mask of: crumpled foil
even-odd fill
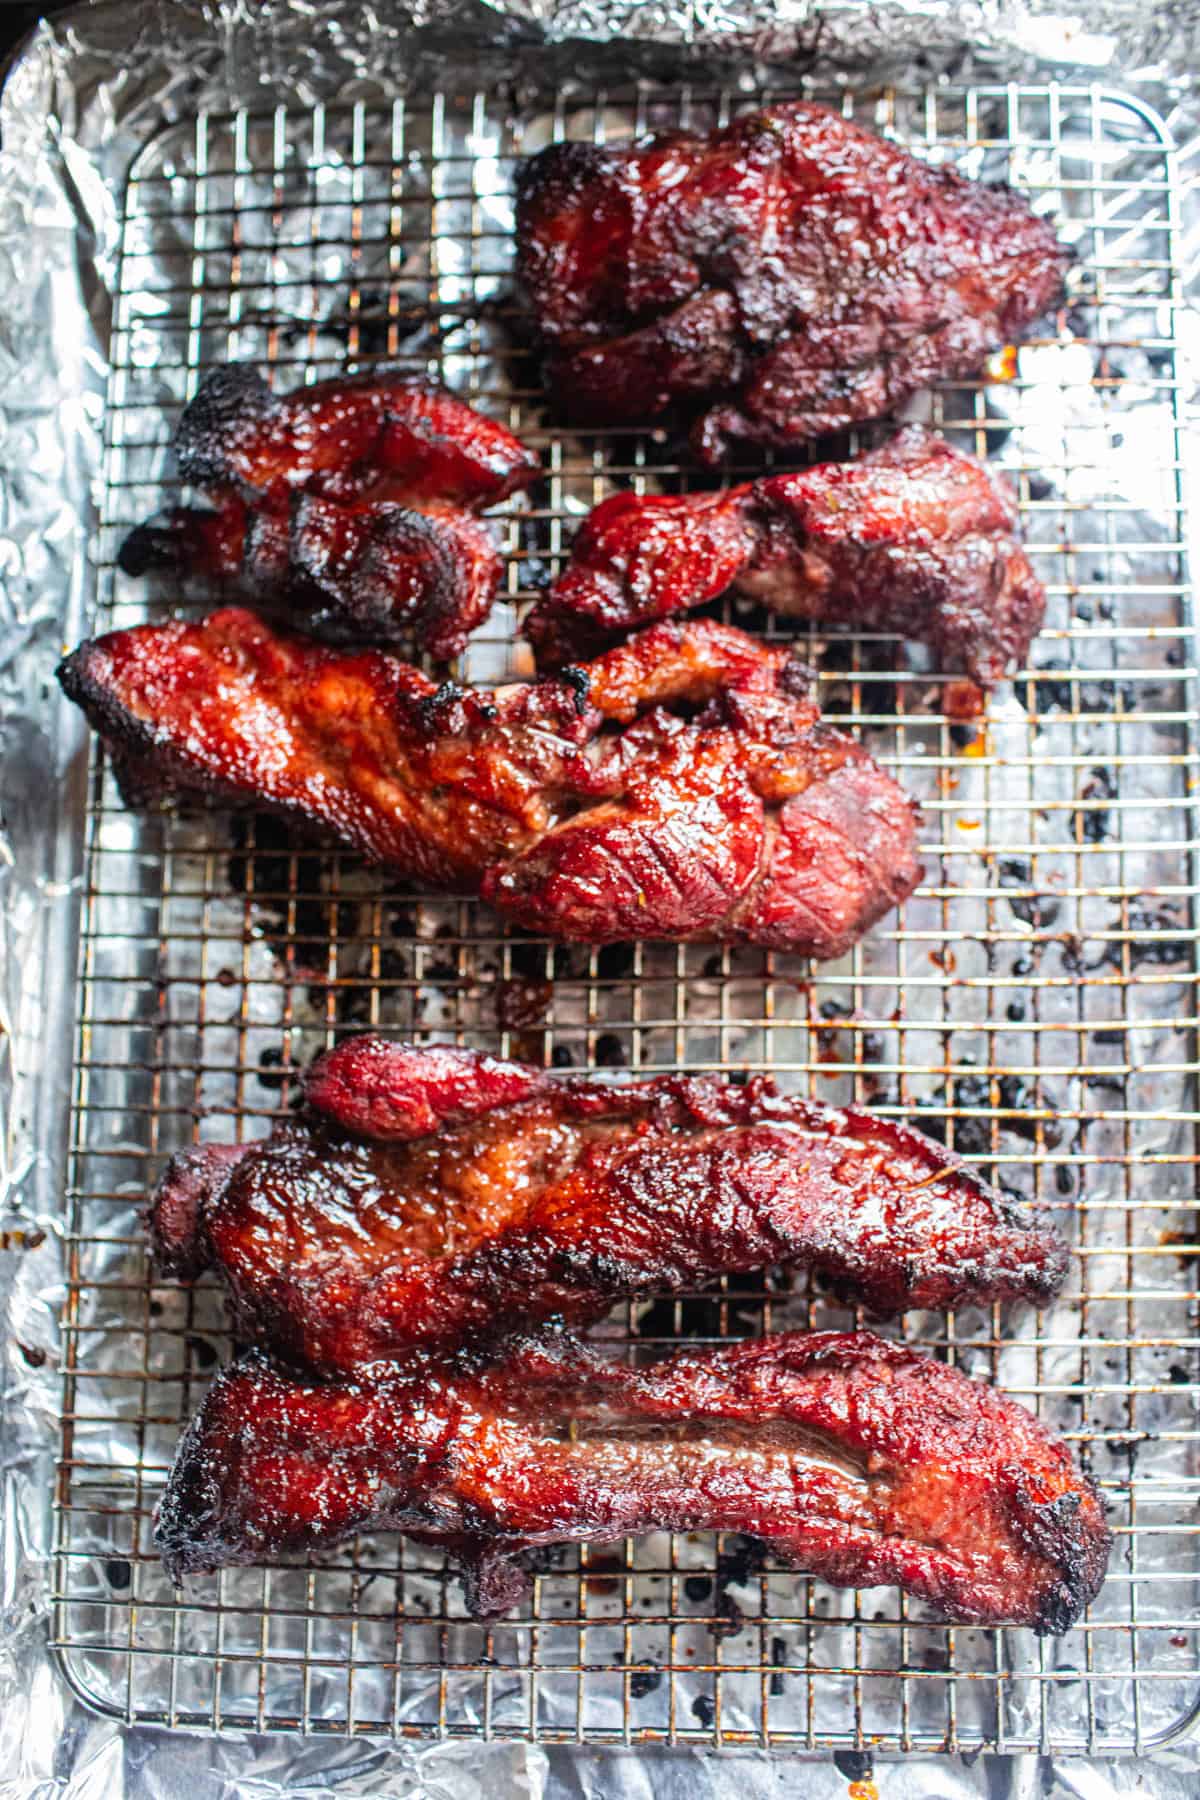
[[[612,1751],[506,1743],[382,1744],[319,1738],[215,1738],[124,1727],[86,1710],[69,1692],[47,1650],[51,1531],[60,1384],[55,1362],[63,1270],[65,1137],[75,998],[71,983],[82,881],[78,830],[85,778],[83,725],[49,678],[62,643],[80,636],[94,592],[94,534],[123,177],[136,151],[161,129],[209,108],[385,97],[449,78],[520,88],[533,72],[585,80],[730,68],[751,58],[837,83],[912,79],[1096,80],[1134,89],[1168,119],[1184,168],[1194,166],[1200,112],[1189,68],[1200,28],[1197,0],[1152,9],[1141,0],[1098,0],[1077,9],[1005,0],[898,0],[874,5],[852,0],[508,0],[507,4],[328,6],[321,0],[188,0],[178,5],[109,0],[41,24],[11,64],[0,107],[0,420],[4,496],[0,522],[0,1188],[0,1300],[4,1321],[0,1366],[0,1800],[37,1796],[322,1795],[584,1797],[842,1795],[869,1771],[863,1756],[801,1764],[751,1751],[730,1759],[692,1750]],[[874,1779],[885,1797],[1181,1796],[1195,1792],[1197,1758],[1185,1747],[1133,1765],[993,1757],[878,1762]],[[1200,349],[1193,319],[1183,317],[1180,340]],[[1200,246],[1194,219],[1185,222],[1185,251]]]

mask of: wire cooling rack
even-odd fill
[[[1081,259],[1071,303],[1044,339],[933,396],[924,413],[966,447],[995,458],[1018,484],[1029,541],[1050,593],[1048,630],[984,722],[956,720],[951,689],[893,641],[835,634],[812,642],[825,710],[851,723],[924,802],[927,883],[845,960],[818,968],[778,954],[695,946],[556,947],[508,932],[472,903],[408,897],[344,857],[314,855],[262,821],[130,815],[97,749],[90,770],[72,1139],[56,1633],[64,1670],[88,1703],[127,1718],[208,1728],[762,1745],[1130,1750],[1185,1730],[1197,1691],[1196,874],[1197,685],[1181,499],[1175,173],[1164,127],[1133,98],[1095,89],[998,87],[836,97],[849,115],[983,178],[1009,177],[1060,218]],[[151,1517],[179,1431],[229,1347],[217,1292],[151,1281],[139,1212],[166,1155],[185,1142],[260,1136],[290,1105],[296,1069],[340,1033],[368,1026],[457,1039],[557,1067],[773,1067],[782,1085],[911,1117],[1054,1214],[1079,1251],[1068,1295],[1049,1312],[909,1316],[906,1335],[1017,1394],[1064,1431],[1102,1488],[1116,1536],[1110,1580],[1090,1615],[1062,1640],[942,1626],[888,1589],[848,1595],[775,1569],[742,1540],[662,1536],[550,1558],[521,1614],[487,1630],[469,1622],[436,1554],[390,1538],[363,1541],[312,1566],[232,1571],[173,1592],[152,1554]],[[230,357],[269,367],[281,387],[382,361],[439,375],[542,451],[546,481],[500,520],[509,559],[505,597],[469,654],[468,675],[528,668],[512,637],[520,603],[554,570],[579,515],[615,483],[679,490],[695,477],[667,431],[562,435],[549,419],[513,304],[510,181],[515,158],[556,136],[602,137],[682,122],[704,128],[759,98],[753,90],[641,89],[531,103],[517,116],[485,94],[444,94],[410,105],[201,119],[148,143],[127,180],[107,422],[98,623],[129,622],[181,602],[116,572],[123,533],[162,505],[173,421],[208,369]],[[848,1326],[855,1316],[801,1285],[743,1281],[623,1310],[607,1327],[617,1345],[707,1340],[790,1324]]]

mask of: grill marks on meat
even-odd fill
[[[173,1575],[325,1548],[362,1529],[397,1529],[443,1542],[464,1563],[469,1604],[478,1616],[506,1611],[521,1597],[523,1551],[546,1544],[608,1541],[654,1529],[738,1531],[762,1540],[780,1560],[842,1586],[894,1583],[960,1622],[1065,1631],[1100,1587],[1110,1543],[1096,1490],[1076,1471],[1068,1450],[1022,1407],[943,1364],[863,1333],[784,1335],[672,1358],[646,1371],[615,1365],[570,1344],[518,1343],[503,1361],[481,1372],[414,1365],[373,1382],[304,1385],[254,1358],[221,1374],[183,1440],[160,1508],[156,1540]]]
[[[490,532],[476,514],[538,478],[539,459],[506,430],[440,388],[395,375],[343,378],[276,396],[255,371],[233,365],[212,375],[182,415],[175,446],[181,477],[209,494],[215,509],[176,508],[162,525],[139,526],[122,547],[121,566],[135,575],[157,565],[240,582],[256,598],[279,598],[326,635],[416,641],[437,659],[458,655],[470,631],[488,616],[503,566]]]
[[[448,1048],[424,1050],[369,1037],[350,1040],[315,1063],[306,1085],[308,1113],[240,1152],[191,1150],[173,1160],[159,1189],[150,1225],[160,1268],[190,1275],[214,1263],[230,1289],[239,1337],[323,1372],[351,1372],[416,1347],[442,1350],[553,1317],[578,1326],[601,1318],[617,1299],[775,1265],[810,1267],[878,1314],[1003,1299],[1048,1300],[1063,1284],[1066,1246],[1000,1197],[955,1155],[896,1121],[780,1096],[765,1077],[737,1087],[719,1079],[662,1078],[618,1087],[582,1079],[558,1081],[531,1069]]]
[[[561,677],[492,692],[436,686],[414,668],[381,651],[342,652],[280,633],[247,611],[226,608],[200,621],[134,627],[87,642],[62,663],[59,679],[112,749],[127,798],[201,791],[269,809],[320,830],[423,887],[475,891],[513,921],[554,936],[598,943],[631,937],[752,942],[826,958],[840,955],[919,881],[913,803],[853,740],[819,722],[801,669],[788,655],[711,621],[663,622]]]
[[[783,446],[883,414],[933,379],[971,374],[996,348],[1020,338],[1058,299],[1068,258],[1051,225],[1010,189],[971,182],[950,169],[933,168],[817,104],[795,102],[762,109],[706,136],[680,132],[621,148],[555,143],[523,164],[518,173],[517,235],[520,279],[547,348],[547,383],[578,421],[637,423],[678,405],[699,413],[693,440],[706,461],[718,461],[731,438]]]
[[[942,667],[989,687],[1025,655],[1044,618],[1045,595],[1020,542],[1017,505],[1009,488],[980,462],[919,427],[909,427],[880,449],[845,464],[826,464],[737,486],[721,493],[644,497],[622,492],[603,501],[588,515],[575,540],[569,565],[526,620],[525,630],[544,666],[596,651],[624,630],[711,601],[730,588],[787,617],[900,633],[930,643]]]

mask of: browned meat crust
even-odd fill
[[[777,1336],[672,1358],[646,1371],[613,1365],[572,1344],[518,1343],[503,1362],[479,1372],[416,1363],[373,1381],[312,1387],[252,1359],[221,1374],[182,1441],[159,1512],[156,1541],[173,1575],[323,1549],[358,1531],[388,1528],[439,1538],[464,1562],[469,1603],[478,1614],[508,1610],[521,1595],[521,1552],[546,1543],[608,1541],[654,1529],[738,1531],[762,1540],[781,1561],[843,1586],[896,1584],[958,1622],[1068,1630],[1103,1581],[1110,1541],[1096,1490],[1076,1469],[1068,1450],[1022,1407],[944,1364],[863,1333]]]
[[[415,669],[383,652],[342,652],[278,633],[251,613],[229,608],[202,621],[130,628],[84,644],[61,665],[60,680],[112,748],[129,796],[199,791],[281,812],[425,886],[472,891],[524,926],[569,939],[602,942],[630,937],[746,941],[828,957],[839,955],[918,882],[914,805],[853,740],[818,722],[802,671],[788,655],[710,621],[659,624],[562,678],[496,691],[437,687]]]
[[[693,441],[705,460],[718,461],[731,438],[784,446],[886,413],[923,385],[976,371],[992,351],[1023,336],[1059,298],[1068,257],[1051,225],[1011,189],[968,181],[952,169],[932,167],[819,105],[798,101],[747,114],[705,137],[681,131],[625,147],[554,143],[518,170],[518,273],[547,350],[547,384],[572,417],[584,422],[642,422],[678,405],[698,414]]]
[[[241,1152],[186,1151],[169,1166],[156,1196],[150,1226],[160,1268],[190,1275],[213,1263],[230,1287],[239,1336],[323,1372],[350,1372],[416,1347],[444,1349],[552,1318],[579,1325],[600,1318],[617,1299],[775,1265],[810,1267],[877,1314],[1005,1299],[1048,1300],[1061,1286],[1068,1264],[1064,1243],[1000,1197],[955,1155],[898,1122],[779,1095],[770,1080],[660,1079],[617,1086],[582,1079],[558,1081],[529,1068],[445,1047],[426,1050],[369,1037],[351,1039],[316,1063],[306,1083],[309,1111]]]
[[[212,374],[183,414],[175,442],[180,474],[212,499],[215,509],[176,508],[163,523],[139,526],[122,546],[121,565],[132,575],[156,566],[238,582],[252,598],[281,601],[306,625],[330,636],[416,643],[438,660],[459,654],[471,630],[488,616],[500,577],[502,562],[487,527],[474,515],[538,478],[539,460],[508,431],[436,385],[388,374],[338,379],[277,396],[253,369],[233,365]]]
[[[1046,597],[1020,541],[1017,506],[1010,489],[981,463],[919,427],[909,427],[880,449],[846,464],[824,464],[796,473],[766,477],[719,493],[644,497],[620,492],[601,502],[579,528],[567,567],[526,619],[525,630],[543,667],[594,654],[625,630],[706,603],[731,588],[784,616],[905,635],[929,643],[943,669],[990,687],[1024,657],[1042,622]]]

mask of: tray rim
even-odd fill
[[[120,1703],[94,1691],[75,1662],[89,1647],[70,1640],[61,1627],[66,1608],[80,1601],[67,1597],[60,1572],[66,1559],[60,1536],[67,1423],[60,1417],[55,1449],[54,1536],[50,1557],[55,1573],[49,1652],[70,1691],[93,1714],[118,1721],[212,1737],[267,1733],[376,1742],[516,1742],[575,1745],[592,1750],[703,1748],[718,1756],[736,1756],[755,1749],[797,1761],[811,1761],[850,1744],[864,1744],[881,1763],[916,1754],[955,1754],[963,1751],[930,1733],[912,1733],[910,1747],[874,1748],[869,1736],[826,1737],[809,1732],[809,1742],[795,1744],[751,1732],[723,1734],[718,1742],[706,1728],[639,1727],[605,1732],[552,1728],[531,1733],[523,1729],[448,1725],[443,1730],[399,1723],[390,1729],[346,1721],[262,1722],[252,1717],[215,1725],[206,1714],[165,1716]],[[1133,88],[1076,80],[881,81],[843,87],[818,75],[800,75],[774,65],[766,70],[769,88],[793,96],[852,94],[856,100],[874,97],[1045,97],[1086,99],[1126,110],[1147,125],[1164,160],[1170,238],[1173,252],[1183,194],[1176,139],[1164,114]],[[341,115],[384,110],[419,98],[399,85],[392,90],[357,98],[335,97],[308,103],[293,96],[275,103],[197,111],[162,120],[132,152],[120,182],[120,223],[126,222],[131,186],[148,178],[139,165],[167,140],[193,137],[199,127],[260,123],[292,115]],[[1037,1739],[1037,1754],[1102,1755],[1123,1761],[1177,1745],[1200,1732],[1200,1667],[1196,1668],[1194,1699],[1170,1724],[1141,1739],[1090,1749],[1085,1735],[1076,1745],[1050,1735]],[[57,956],[66,984],[71,1071],[77,1056],[80,938],[86,898],[81,888],[58,913],[68,921],[55,932]],[[641,90],[670,94],[683,85],[702,91],[736,90],[737,73],[755,66],[747,60],[725,64],[709,83],[695,66],[679,77],[636,74],[611,93]],[[76,780],[72,800],[69,839],[76,864],[82,859],[88,827],[86,783]],[[68,625],[77,636],[84,632],[97,602],[98,570],[89,545],[88,577]],[[1172,430],[1180,447],[1187,441],[1187,412],[1177,381],[1172,392]],[[1181,622],[1199,642],[1194,589],[1189,581],[1180,600]],[[970,1739],[968,1753],[1023,1754],[1034,1748],[1032,1736],[1019,1749],[996,1751],[996,1738]],[[1180,515],[1194,533],[1199,528],[1179,472]],[[59,1123],[64,1150],[76,1108],[70,1091]],[[111,294],[120,296],[126,251],[123,228]],[[1171,254],[1171,305],[1179,307],[1182,270]],[[1193,694],[1196,733],[1200,737],[1200,675],[1186,677]],[[1195,903],[1200,896],[1200,850],[1189,851]],[[75,721],[74,709],[58,694],[55,720]],[[53,993],[52,956],[47,955],[43,992]],[[2,82],[28,45],[22,44],[0,72]],[[967,1671],[948,1671],[947,1686],[968,1677]],[[107,386],[110,392],[113,369],[110,334]],[[128,1667],[139,1654],[130,1647],[122,1658]],[[59,1384],[60,1394],[72,1377],[64,1368]],[[1136,1669],[1119,1672],[1136,1685]],[[73,1215],[69,1205],[62,1214],[65,1227]],[[559,91],[561,83],[549,83],[544,92]],[[484,91],[468,81],[462,91]],[[1191,803],[1200,817],[1199,794]],[[1181,557],[1187,566],[1189,537]],[[103,456],[112,448],[105,434]]]

